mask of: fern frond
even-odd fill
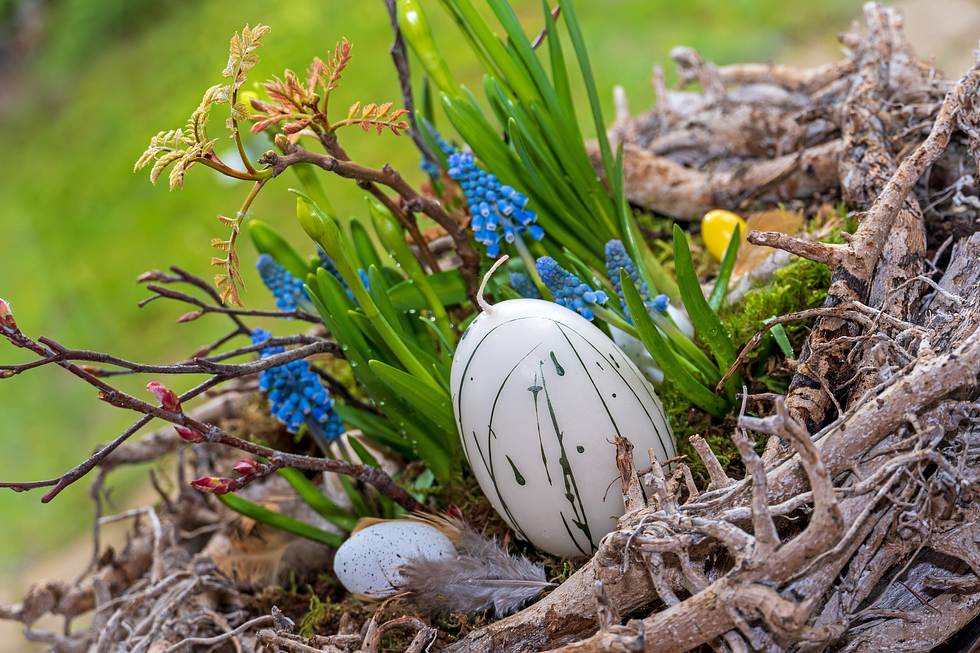
[[[345,36],[335,47],[334,53],[329,66],[330,77],[325,82],[325,87],[327,92],[331,91],[338,87],[344,70],[352,59],[351,50],[353,46]]]
[[[237,239],[240,234],[240,228],[245,216],[240,214],[234,218],[219,215],[218,220],[223,224],[231,227],[230,234],[227,240],[216,238],[211,240],[211,247],[225,253],[225,257],[212,257],[210,265],[224,268],[223,272],[215,275],[215,284],[224,303],[232,303],[241,307],[242,303],[238,290],[244,283],[239,266],[239,260],[235,247]]]
[[[379,135],[387,128],[395,135],[399,135],[408,128],[408,122],[401,119],[409,112],[405,109],[401,108],[391,112],[393,102],[387,102],[380,104],[370,103],[362,106],[360,102],[356,102],[350,107],[346,119],[331,125],[331,130],[354,125],[361,127],[364,131],[368,131],[373,127]]]
[[[155,163],[151,169],[150,176],[151,183],[155,185],[162,173],[170,164],[183,157],[186,154],[180,150],[171,150],[157,157]]]
[[[231,79],[230,86],[232,91],[237,91],[245,81],[248,73],[258,61],[258,56],[254,53],[261,43],[262,37],[270,31],[270,27],[258,23],[254,28],[246,24],[240,33],[235,33],[230,42],[228,63],[222,73],[224,77]]]

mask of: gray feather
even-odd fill
[[[543,566],[534,563],[523,556],[510,555],[494,539],[486,538],[465,524],[454,522],[460,533],[454,540],[458,554],[457,558],[440,560],[410,559],[399,569],[403,581],[398,589],[409,592],[409,599],[421,610],[435,614],[453,612],[476,613],[492,607],[498,617],[514,612],[545,589],[554,585],[547,582]]]

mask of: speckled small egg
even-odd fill
[[[461,440],[472,471],[492,505],[519,537],[552,554],[570,557],[590,555],[604,535],[612,530],[624,509],[613,439],[622,435],[633,443],[636,469],[648,467],[647,450],[652,447],[661,461],[675,454],[674,441],[660,402],[647,380],[621,349],[591,322],[555,303],[532,299],[502,301],[481,313],[467,329],[455,353],[451,373],[452,400]]]
[[[355,533],[340,546],[335,555],[334,568],[336,576],[349,592],[373,598],[384,598],[396,593],[402,579],[398,570],[409,559],[422,559],[437,560],[454,558],[457,553],[450,539],[436,528],[425,524],[407,521],[391,521],[374,524]]]

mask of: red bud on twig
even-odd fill
[[[184,314],[180,316],[177,320],[178,323],[184,323],[193,321],[197,319],[203,315],[203,311],[191,311]]]
[[[232,490],[233,479],[214,477],[202,477],[191,482],[192,486],[199,490],[216,494],[225,494]]]
[[[174,412],[180,412],[181,408],[179,399],[175,393],[159,382],[152,381],[147,384],[147,389],[156,396],[164,409]]]
[[[256,473],[260,470],[260,463],[251,459],[242,459],[234,465],[233,470],[244,476],[249,476]]]
[[[0,324],[12,328],[16,328],[16,324],[13,315],[12,310],[9,303],[1,298],[0,299]]]
[[[174,428],[180,438],[189,443],[198,443],[203,441],[206,439],[203,435],[192,429],[179,425],[175,425]]]

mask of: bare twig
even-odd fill
[[[225,642],[251,629],[267,625],[273,622],[274,618],[270,615],[263,615],[247,621],[243,623],[234,629],[220,635],[209,637],[191,637],[180,641],[164,650],[164,653],[175,653],[189,647],[197,647],[214,646]]]
[[[692,445],[704,464],[710,479],[709,490],[724,488],[734,483],[726,474],[723,467],[718,460],[711,449],[709,444],[699,435],[692,435],[689,440]]]
[[[54,486],[41,500],[47,503],[66,487],[84,476],[115,449],[154,417],[159,418],[197,433],[209,441],[238,449],[257,456],[265,457],[278,466],[346,474],[373,486],[381,493],[409,510],[420,510],[422,505],[380,469],[339,460],[316,458],[283,452],[233,436],[216,425],[202,422],[178,409],[174,410],[149,404],[115,388],[93,374],[67,360],[61,359],[55,363],[97,389],[102,400],[111,405],[144,414],[140,420],[117,438],[97,451],[84,462],[56,479],[30,482],[0,483],[0,488],[5,487],[19,491]],[[68,350],[51,349],[24,335],[15,325],[0,322],[0,334],[16,346],[28,349],[46,359]],[[180,403],[200,393],[225,379],[223,376],[215,376],[179,397]],[[221,365],[212,372],[238,375],[242,375],[243,366]],[[255,361],[256,365],[263,363],[282,364],[285,359],[273,360],[290,353],[286,352]]]
[[[396,0],[384,0],[389,16],[393,37],[390,53],[399,78],[399,82],[402,95],[404,108],[408,111],[407,116],[410,125],[409,132],[416,146],[423,157],[430,161],[438,160],[427,143],[422,137],[418,127],[418,120],[415,112],[410,69],[405,43],[398,24]]]

